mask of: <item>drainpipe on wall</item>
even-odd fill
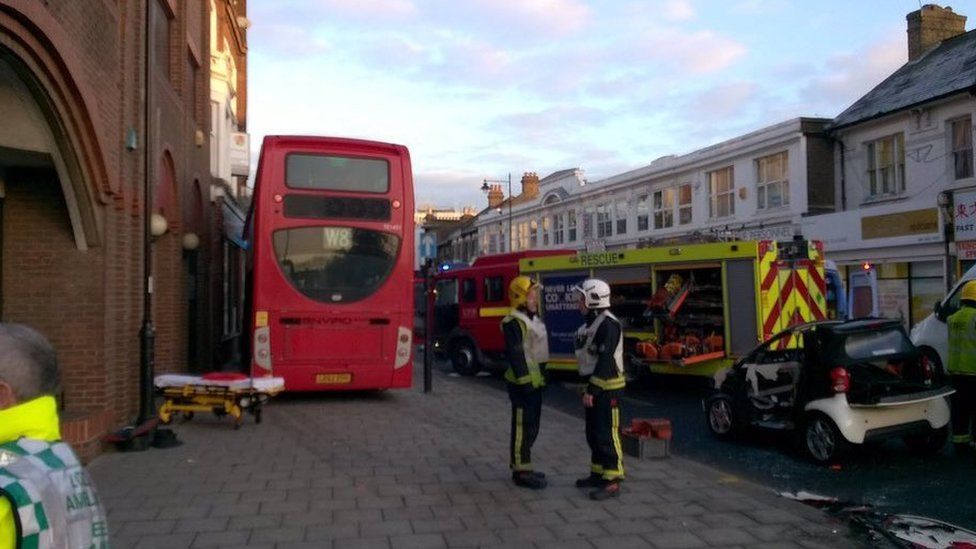
[[[144,44],[145,54],[144,77],[144,180],[143,215],[144,219],[143,248],[143,266],[144,282],[143,305],[143,320],[140,332],[140,342],[139,411],[136,425],[143,425],[155,415],[153,378],[154,372],[154,354],[155,332],[152,320],[153,294],[152,248],[151,235],[152,200],[152,181],[151,170],[152,146],[150,126],[151,112],[151,88],[153,50],[151,46],[152,24],[152,15],[151,2],[156,0],[145,0],[145,29]]]
[[[845,159],[846,151],[844,143],[840,138],[831,136],[836,144],[840,146],[840,174],[841,196],[841,211],[847,211],[846,186],[846,176]]]

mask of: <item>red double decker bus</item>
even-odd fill
[[[249,227],[252,241],[249,314],[252,372],[256,376],[283,376],[288,391],[384,389],[411,386],[412,374],[414,207],[411,167],[408,150],[400,145],[341,138],[294,136],[266,136],[260,154]]]

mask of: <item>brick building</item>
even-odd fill
[[[195,242],[211,242],[215,216],[212,211],[209,136],[210,17],[213,6],[209,0],[149,0],[151,25],[147,25],[145,2],[95,0],[0,0],[0,175],[0,319],[25,323],[40,329],[56,346],[63,369],[63,411],[65,437],[89,455],[97,449],[100,435],[132,421],[137,409],[144,284],[143,264],[144,190],[149,179],[153,214],[166,225],[165,233],[152,239],[156,372],[209,367],[212,332],[205,321],[189,321],[215,306],[207,279],[221,276],[210,246],[194,246]],[[147,33],[151,43],[148,87],[145,76]],[[147,136],[144,91],[150,89],[149,131]]]

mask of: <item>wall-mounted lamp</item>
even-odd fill
[[[937,196],[937,202],[938,206],[944,209],[948,207],[952,204],[952,191],[942,191]]]
[[[168,229],[168,222],[162,214],[152,213],[150,221],[150,235],[158,238],[166,233]]]
[[[194,251],[199,247],[200,241],[199,237],[195,233],[191,232],[188,232],[183,235],[182,240],[182,246],[185,251]]]

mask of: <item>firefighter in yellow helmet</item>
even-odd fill
[[[545,384],[544,372],[545,364],[549,359],[548,342],[546,328],[539,316],[539,285],[528,277],[519,275],[510,282],[509,289],[510,313],[500,322],[505,342],[506,356],[509,366],[504,375],[512,407],[512,423],[510,445],[510,464],[513,480],[519,486],[534,489],[546,488],[547,483],[544,474],[534,470],[531,458],[531,448],[538,434],[541,416],[542,390]]]
[[[970,281],[961,289],[961,308],[948,318],[948,361],[947,370],[951,378],[952,385],[956,391],[951,400],[952,432],[952,441],[958,453],[967,453],[973,440],[973,432],[976,428],[976,281]]]

